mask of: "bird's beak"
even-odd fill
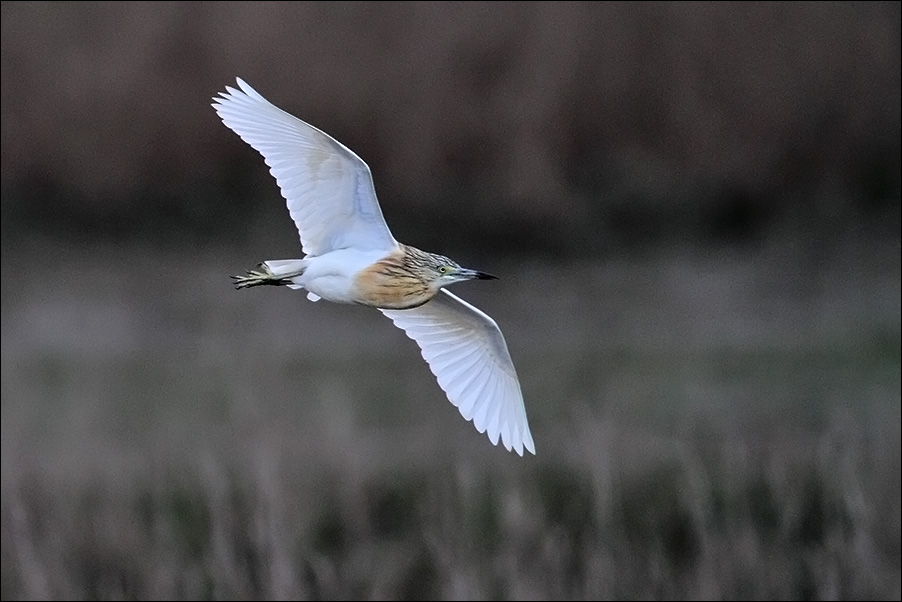
[[[478,279],[487,280],[498,279],[498,277],[484,272],[474,270],[466,269],[460,269],[460,276],[466,279]]]

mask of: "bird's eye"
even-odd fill
[[[448,268],[445,266],[440,266],[438,270],[441,274],[445,274],[446,273]]]

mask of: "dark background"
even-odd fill
[[[2,206],[2,599],[495,598],[880,598],[900,598],[900,3],[2,3]],[[494,317],[504,331],[520,376],[538,456],[523,458],[494,447],[447,402],[412,342],[372,309],[308,303],[302,295],[280,288],[233,292],[228,277],[264,260],[300,256],[296,232],[263,160],[218,121],[209,101],[239,75],[272,102],[337,137],[370,164],[385,217],[397,239],[501,276],[498,282],[463,284],[454,290]]]

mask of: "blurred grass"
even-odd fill
[[[504,276],[490,286],[462,286],[457,291],[495,317],[504,330],[521,378],[539,455],[524,459],[493,447],[446,401],[411,341],[370,309],[309,303],[291,291],[232,292],[225,277],[263,258],[233,248],[176,253],[134,245],[78,247],[55,241],[19,241],[2,253],[2,563],[0,589],[3,599],[429,599],[666,599],[898,599],[900,595],[900,280],[898,243],[873,248],[869,240],[838,249],[818,263],[782,248],[685,250],[593,263],[480,265]]]

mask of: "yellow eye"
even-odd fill
[[[440,268],[439,266],[439,271],[441,274],[445,274],[446,273],[448,268],[445,266],[441,266]]]

